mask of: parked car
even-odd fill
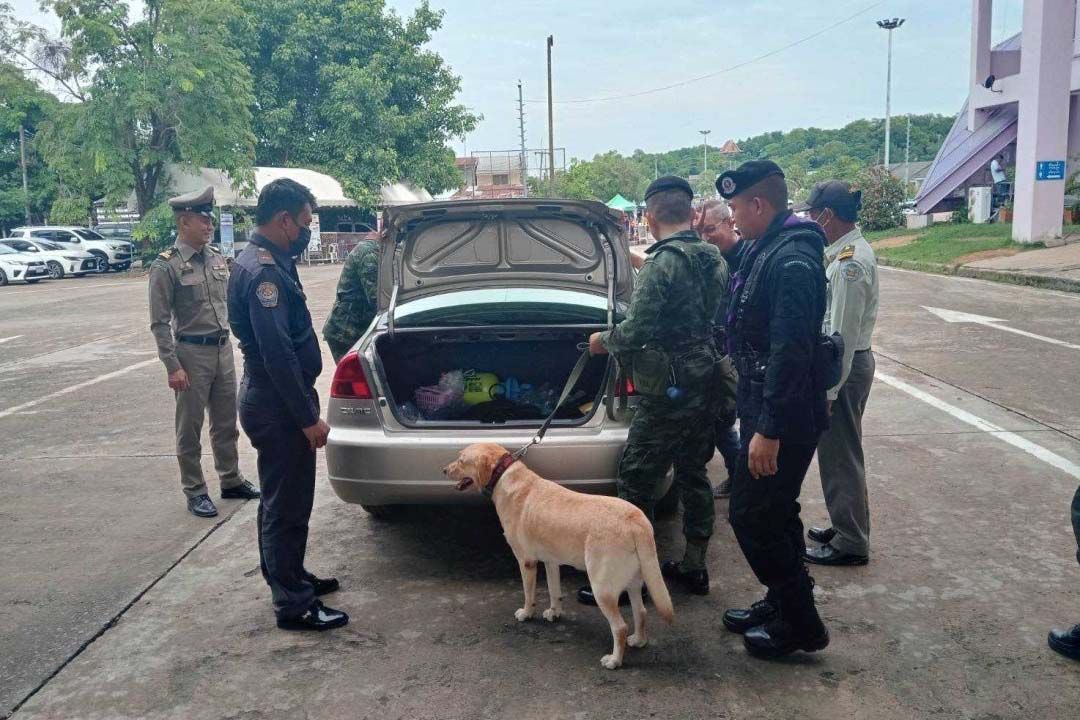
[[[330,432],[326,454],[331,485],[338,496],[380,517],[397,505],[475,503],[478,494],[457,492],[440,471],[463,447],[476,442],[496,442],[513,451],[531,441],[549,407],[540,407],[560,392],[592,332],[610,327],[624,314],[634,285],[629,250],[617,217],[600,202],[539,199],[426,203],[388,209],[379,271],[378,314],[371,327],[336,368],[327,409]],[[564,404],[543,442],[528,450],[528,465],[544,477],[579,491],[612,494],[628,430],[628,412],[619,412],[624,400],[633,409],[632,385],[617,378],[615,362],[606,355],[590,358],[570,400]],[[455,402],[453,387],[463,379],[474,392],[489,393],[495,400],[467,406],[468,394]],[[670,478],[658,486],[658,498],[668,492]],[[510,402],[511,389],[530,402]]]
[[[134,248],[130,242],[110,240],[87,228],[71,226],[16,227],[11,233],[10,237],[31,240],[45,240],[72,249],[84,250],[98,258],[98,272],[105,273],[110,269],[125,270],[130,267]]]
[[[0,286],[4,286],[11,282],[17,281],[32,284],[49,277],[49,273],[43,261],[31,255],[19,252],[5,245],[0,245]]]
[[[33,255],[44,261],[51,277],[58,280],[69,274],[79,277],[91,272],[97,272],[98,266],[98,259],[89,252],[67,248],[58,244],[42,240],[28,240],[16,238],[0,239],[0,243],[20,252]]]
[[[105,222],[94,226],[92,230],[106,239],[120,241],[129,242],[133,241],[132,233],[137,223],[133,222]]]

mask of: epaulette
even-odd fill
[[[178,249],[174,246],[160,253],[159,252],[159,257],[168,260],[175,256],[178,251]]]
[[[213,253],[216,254],[221,254],[221,250],[218,248],[212,245],[208,245],[209,250]]]
[[[275,261],[271,252],[263,248],[259,248],[257,251],[257,258],[260,265],[274,265]]]
[[[841,249],[837,257],[837,259],[841,261],[850,259],[855,256],[855,245],[848,245]]]

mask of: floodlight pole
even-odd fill
[[[711,132],[711,130],[700,130],[699,133],[703,135],[704,153],[704,168],[702,172],[703,175],[707,174],[708,168],[708,150],[707,137]]]
[[[886,95],[885,139],[884,164],[887,168],[890,163],[891,121],[891,70],[892,48],[892,31],[903,25],[906,20],[902,18],[885,19],[876,22],[879,27],[888,31],[888,49]]]
[[[547,36],[547,68],[548,102],[549,140],[549,179],[553,191],[554,188],[555,176],[555,157],[553,127],[553,106],[552,83],[552,62],[551,58],[553,42],[553,35]]]

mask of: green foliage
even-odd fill
[[[145,265],[147,259],[152,260],[152,256],[174,243],[176,223],[173,211],[166,201],[155,207],[145,214],[142,220],[132,231],[132,237],[142,252]]]
[[[92,203],[89,197],[83,196],[58,197],[53,203],[49,212],[48,220],[51,224],[62,225],[88,226],[90,222]]]
[[[258,92],[254,120],[258,165],[320,167],[341,180],[347,192],[361,201],[373,199],[383,184],[406,179],[435,193],[460,186],[461,177],[447,144],[475,127],[478,118],[454,102],[461,83],[437,54],[423,48],[442,23],[442,15],[423,1],[407,19],[387,10],[383,0],[238,0],[247,13],[251,31],[238,36]]]
[[[902,204],[905,198],[904,183],[880,166],[873,166],[864,169],[860,172],[854,185],[862,190],[862,208],[859,215],[860,226],[869,231],[887,230],[903,224]]]
[[[595,200],[606,202],[619,193],[629,200],[640,201],[649,182],[638,164],[614,151],[595,156],[591,161],[573,160],[569,169],[564,173],[557,174],[554,188],[550,187],[550,183],[530,178],[530,191],[541,196]]]
[[[0,232],[25,223],[25,198],[23,193],[19,141],[19,127],[24,127],[27,134],[27,159],[32,217],[40,220],[46,214],[56,192],[55,177],[47,171],[34,145],[33,138],[39,128],[60,107],[55,98],[41,89],[18,68],[10,64],[0,62]]]
[[[1006,248],[1021,250],[1031,249],[1031,245],[1018,245],[1011,241],[1011,224],[968,224],[960,225],[945,223],[931,226],[914,234],[911,243],[889,248],[879,248],[875,250],[878,256],[892,259],[944,264],[956,264],[965,256],[973,253]],[[872,234],[868,239],[875,239]]]

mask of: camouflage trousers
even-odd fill
[[[714,501],[706,467],[714,452],[714,423],[712,404],[708,389],[697,393],[687,392],[685,400],[676,404],[665,398],[642,398],[631,422],[627,444],[620,462],[618,482],[618,495],[638,507],[653,521],[658,487],[669,469],[674,467],[674,485],[683,504],[683,533],[689,542],[706,543],[713,533],[714,517]]]

